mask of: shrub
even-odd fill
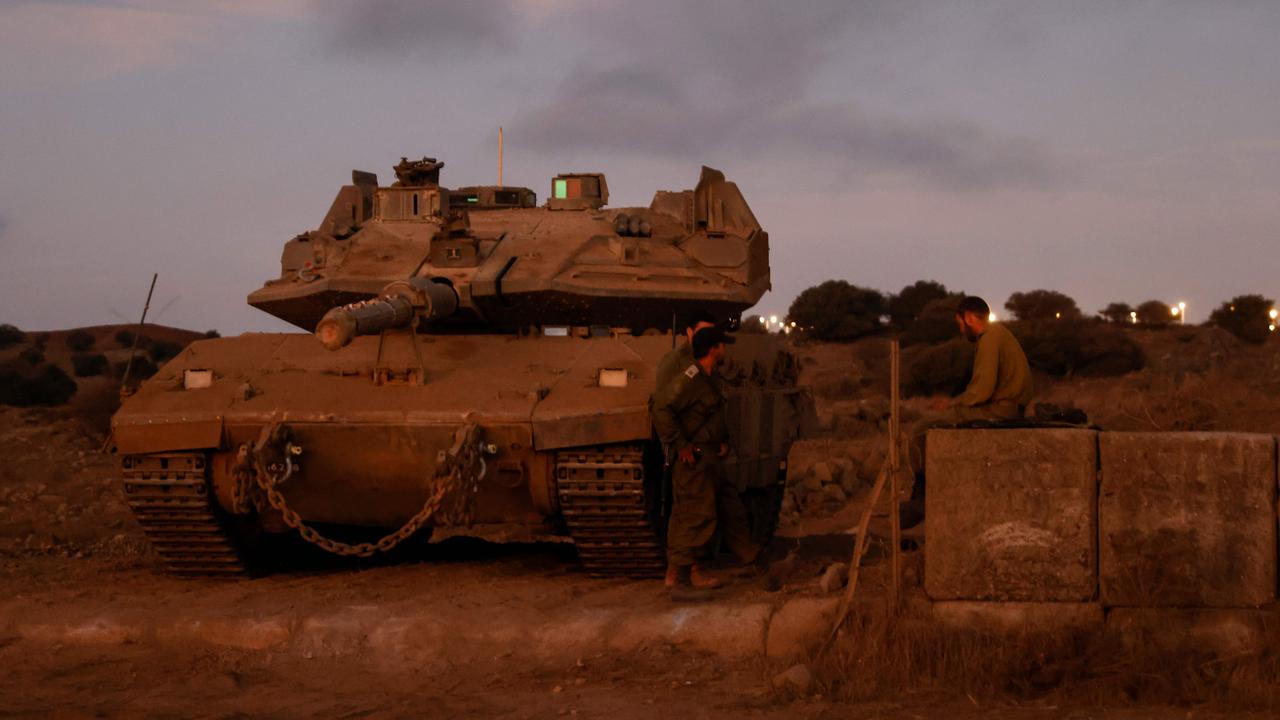
[[[757,315],[750,315],[743,318],[739,326],[738,332],[748,334],[764,334],[768,332],[765,325],[765,319]]]
[[[35,334],[33,345],[43,350],[47,345],[50,338],[50,333],[46,332]]]
[[[1135,310],[1138,323],[1148,327],[1166,327],[1172,322],[1173,317],[1170,305],[1158,300],[1149,300],[1138,305]]]
[[[211,329],[205,332],[203,336],[206,339],[213,339],[221,337],[220,333],[216,330]]]
[[[945,286],[938,282],[921,280],[905,287],[897,294],[890,297],[887,302],[887,307],[893,326],[900,330],[908,330],[925,308],[933,301],[947,299],[950,295]]]
[[[153,361],[159,365],[173,358],[183,350],[184,346],[174,342],[168,341],[154,341],[149,344],[148,353]]]
[[[939,394],[956,395],[963,391],[971,377],[975,345],[959,337],[954,337],[948,342],[924,349],[906,366],[903,378],[903,393],[908,396],[932,395]],[[952,328],[954,336],[954,319]]]
[[[94,354],[77,353],[72,356],[71,360],[73,368],[73,372],[76,377],[85,377],[96,376],[104,374],[108,367],[108,362],[106,356],[100,353]]]
[[[144,334],[138,334],[136,342],[136,348],[141,349],[145,349],[149,347],[153,341],[150,337]]]
[[[121,329],[114,334],[114,339],[119,347],[127,349],[133,347],[135,336],[131,331],[125,329]]]
[[[883,295],[877,291],[852,285],[844,281],[830,280],[819,285],[806,289],[793,302],[788,313],[788,320],[795,322],[805,335],[820,340],[851,340],[874,333],[881,328],[880,318],[885,310],[885,300]]]
[[[22,342],[26,339],[26,334],[16,327],[10,324],[0,324],[0,349],[7,348]]]
[[[1121,329],[1098,321],[1077,320],[1066,322],[1051,321],[1032,323],[1019,323],[1012,327],[1022,346],[1032,368],[1053,376],[1062,376],[1072,374],[1098,376],[1122,375],[1142,368],[1145,364],[1145,357],[1140,346]]]
[[[18,357],[31,366],[35,366],[43,363],[45,359],[44,353],[39,347],[31,346],[21,351]]]
[[[1014,292],[1005,303],[1005,308],[1010,311],[1017,320],[1032,321],[1061,319],[1066,320],[1074,320],[1082,317],[1082,313],[1073,299],[1059,292],[1041,289],[1024,292]]]
[[[1254,294],[1238,296],[1224,303],[1212,312],[1209,322],[1225,329],[1245,341],[1258,344],[1264,343],[1271,333],[1270,327],[1276,323],[1269,313],[1275,308],[1275,301],[1259,295]]]
[[[17,406],[26,406],[41,405],[50,406],[63,404],[77,391],[76,383],[55,365],[45,364],[28,376],[9,368],[0,369],[0,403]]]
[[[959,295],[930,301],[918,315],[910,327],[902,336],[900,341],[905,346],[923,343],[934,343],[943,342],[959,336],[955,315],[959,300]]]
[[[1133,307],[1126,303],[1113,302],[1107,305],[1103,310],[1099,311],[1099,315],[1110,322],[1117,323],[1132,323],[1132,318],[1131,313],[1135,312]]]
[[[89,332],[82,330],[77,330],[70,333],[66,338],[66,346],[74,352],[85,352],[91,349],[94,345],[96,341],[95,337]]]

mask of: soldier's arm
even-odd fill
[[[680,423],[680,416],[688,406],[689,400],[685,389],[689,384],[687,375],[680,373],[671,381],[657,391],[654,400],[654,424],[660,439],[664,444],[678,450],[689,444],[690,441]]]
[[[989,334],[984,334],[977,344],[972,377],[965,391],[955,399],[954,405],[975,406],[989,401],[995,390],[998,375],[999,349],[996,339]]]

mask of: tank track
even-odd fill
[[[646,488],[644,454],[640,446],[621,446],[567,450],[557,453],[555,471],[560,508],[585,569],[592,576],[658,577],[664,575],[666,564],[664,547],[653,521],[653,514]]]
[[[183,576],[239,577],[247,574],[243,560],[215,511],[209,493],[207,456],[202,453],[165,453],[126,456],[121,459],[121,472],[126,500],[143,529],[148,540],[170,572]]]

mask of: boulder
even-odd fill
[[[814,464],[811,470],[812,476],[820,483],[824,485],[832,483],[834,479],[833,473],[829,463],[822,461]]]
[[[1107,606],[1214,607],[1253,607],[1274,602],[1276,584],[1276,444],[1273,436],[1236,433],[1108,433],[1100,437],[1101,483],[1099,499],[1101,601]]]
[[[1096,555],[1097,432],[1081,429],[958,429],[930,431],[927,441],[925,519],[925,590],[934,600],[1008,600],[1042,602],[1081,602],[1093,599],[1097,586]]]

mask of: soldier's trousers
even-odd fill
[[[761,549],[751,538],[747,511],[735,487],[724,476],[722,463],[709,446],[692,467],[676,460],[672,470],[673,503],[668,526],[667,550],[669,563],[679,566],[693,565],[719,529],[725,547],[744,563],[752,562]]]

